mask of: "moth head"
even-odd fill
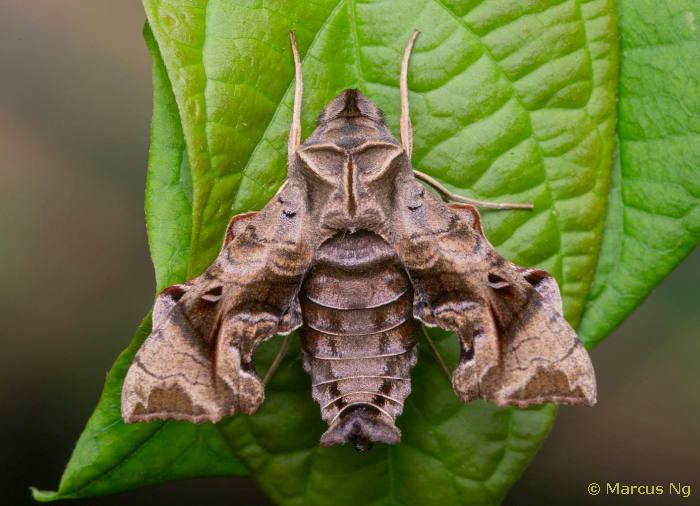
[[[385,220],[391,209],[392,196],[395,192],[395,181],[398,175],[410,170],[410,163],[400,142],[396,140],[386,126],[381,110],[359,91],[349,89],[339,94],[324,110],[319,117],[317,128],[307,141],[298,148],[290,167],[290,173],[304,180],[306,184],[309,210],[320,225],[337,230],[355,231],[361,229],[377,230]]]
[[[328,124],[332,121],[339,120],[359,120],[363,119],[372,121],[384,127],[384,116],[382,112],[376,105],[357,89],[346,89],[335,97],[325,108],[320,114],[317,122],[320,127]]]

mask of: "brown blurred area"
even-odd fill
[[[0,291],[4,352],[0,354],[1,496],[3,504],[30,504],[29,485],[54,490],[74,443],[97,400],[106,372],[125,345],[153,299],[154,279],[148,255],[143,214],[143,198],[151,105],[150,63],[141,34],[144,17],[140,1],[112,2],[105,0],[1,0],[0,7],[0,261],[3,270]],[[554,430],[543,450],[507,499],[506,504],[700,504],[700,431],[700,378],[697,362],[700,357],[700,252],[696,251],[618,331],[592,353],[599,380],[599,405],[592,409],[562,408]],[[251,478],[218,479],[178,482],[81,502],[85,504],[218,504],[256,505],[268,503]],[[694,487],[692,497],[588,497],[585,486],[591,481],[645,484],[683,482]]]

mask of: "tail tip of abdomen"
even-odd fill
[[[344,412],[336,419],[322,436],[320,442],[321,446],[331,446],[337,444],[352,443],[358,453],[363,453],[371,449],[373,442],[379,442],[393,444],[400,442],[401,432],[388,416],[369,404],[361,404],[352,407]]]

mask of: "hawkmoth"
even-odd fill
[[[455,332],[461,346],[460,362],[451,376],[455,393],[466,402],[476,399],[523,407],[536,403],[593,404],[596,398],[595,376],[589,356],[562,313],[561,295],[554,278],[542,270],[519,267],[500,256],[484,236],[476,206],[507,208],[529,206],[486,203],[455,197],[436,181],[412,168],[412,128],[409,116],[407,71],[416,32],[409,41],[401,64],[400,95],[401,102],[400,141],[396,140],[385,124],[382,112],[358,90],[344,90],[325,107],[311,136],[302,144],[300,122],[302,91],[301,64],[294,37],[290,34],[296,71],[293,113],[288,146],[288,177],[274,198],[260,211],[237,215],[230,220],[219,256],[203,274],[193,280],[166,288],[155,301],[152,331],[133,360],[123,385],[121,411],[126,422],[166,419],[215,422],[228,415],[254,413],[264,400],[264,382],[255,374],[255,347],[272,336],[300,330],[305,369],[312,377],[312,394],[330,428],[320,437],[322,446],[352,442],[359,451],[375,442],[398,443],[401,434],[395,423],[410,392],[410,372],[416,361],[420,324]],[[418,180],[433,186],[444,199],[462,203],[445,203]]]

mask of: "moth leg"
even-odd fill
[[[291,334],[285,335],[278,351],[273,361],[268,369],[265,374],[262,381],[266,386],[281,364],[289,348],[291,338]]]
[[[450,382],[452,378],[452,374],[442,356],[434,343],[427,330],[425,325],[421,325],[421,330],[424,337],[436,361]]]
[[[483,208],[504,210],[511,209],[531,209],[534,207],[532,203],[500,203],[496,202],[482,201],[465,197],[452,192],[434,178],[424,173],[414,169],[413,171],[416,178],[432,186],[441,196],[447,202],[451,202],[449,201],[464,203]]]

